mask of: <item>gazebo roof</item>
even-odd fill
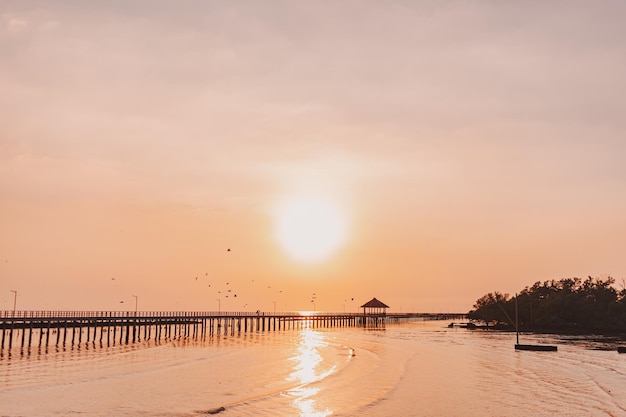
[[[360,307],[361,308],[388,308],[390,307],[375,298],[372,299]]]

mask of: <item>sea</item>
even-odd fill
[[[617,345],[625,342],[593,336],[521,335],[520,343],[556,344],[557,352],[514,351],[515,334],[450,327],[444,321],[417,321],[376,328],[310,328],[209,337],[205,340],[178,340],[166,342],[145,342],[109,347],[81,346],[64,349],[35,350],[27,354],[4,351],[0,359],[0,417],[53,416],[98,416],[193,417],[215,415],[226,417],[236,416],[311,417],[342,416],[375,417],[387,416],[452,417],[626,416],[626,354],[617,353]]]

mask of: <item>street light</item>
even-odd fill
[[[220,314],[221,310],[221,299],[219,298],[215,300],[219,301],[218,302],[218,314]]]
[[[16,303],[18,291],[16,290],[9,290],[14,293],[14,297],[13,312],[13,316],[15,316],[16,308]]]
[[[131,296],[135,297],[135,313],[137,313],[138,301],[138,297],[137,295],[133,295]]]

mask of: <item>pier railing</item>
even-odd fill
[[[0,319],[31,318],[53,318],[57,319],[70,318],[143,318],[172,317],[246,317],[269,316],[294,317],[321,316],[346,316],[359,317],[363,316],[363,312],[327,312],[317,311],[295,312],[253,312],[231,311],[104,311],[82,310],[0,310]],[[383,314],[366,314],[370,316],[382,316],[400,318],[419,318],[435,320],[442,319],[451,319],[466,318],[466,313],[385,313]]]
[[[83,311],[77,310],[60,311],[54,310],[44,311],[46,310],[22,311],[18,311],[0,310],[0,319],[5,318],[84,318],[95,318],[110,317],[114,318],[137,317],[143,317],[147,318],[158,317],[193,317],[238,316],[256,316],[259,314],[254,312],[206,311],[95,311],[87,310]],[[279,315],[296,315],[299,313],[275,313]],[[270,313],[260,313],[264,315]]]
[[[108,318],[160,318],[164,317],[173,318],[179,317],[184,318],[225,317],[257,317],[261,316],[265,317],[272,316],[280,317],[337,316],[362,316],[362,313],[308,312],[259,312],[223,311],[77,311],[16,311],[0,310],[0,322],[4,319],[78,319],[97,318],[101,319]]]

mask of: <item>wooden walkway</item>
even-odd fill
[[[117,344],[127,344],[151,340],[202,339],[208,336],[231,335],[246,333],[327,327],[351,327],[380,328],[389,323],[397,323],[411,320],[464,319],[464,314],[401,314],[365,315],[357,313],[272,313],[230,312],[131,312],[109,311],[0,311],[0,356],[14,348],[19,347],[21,353],[53,346],[60,347],[85,345],[96,347],[113,346]]]

